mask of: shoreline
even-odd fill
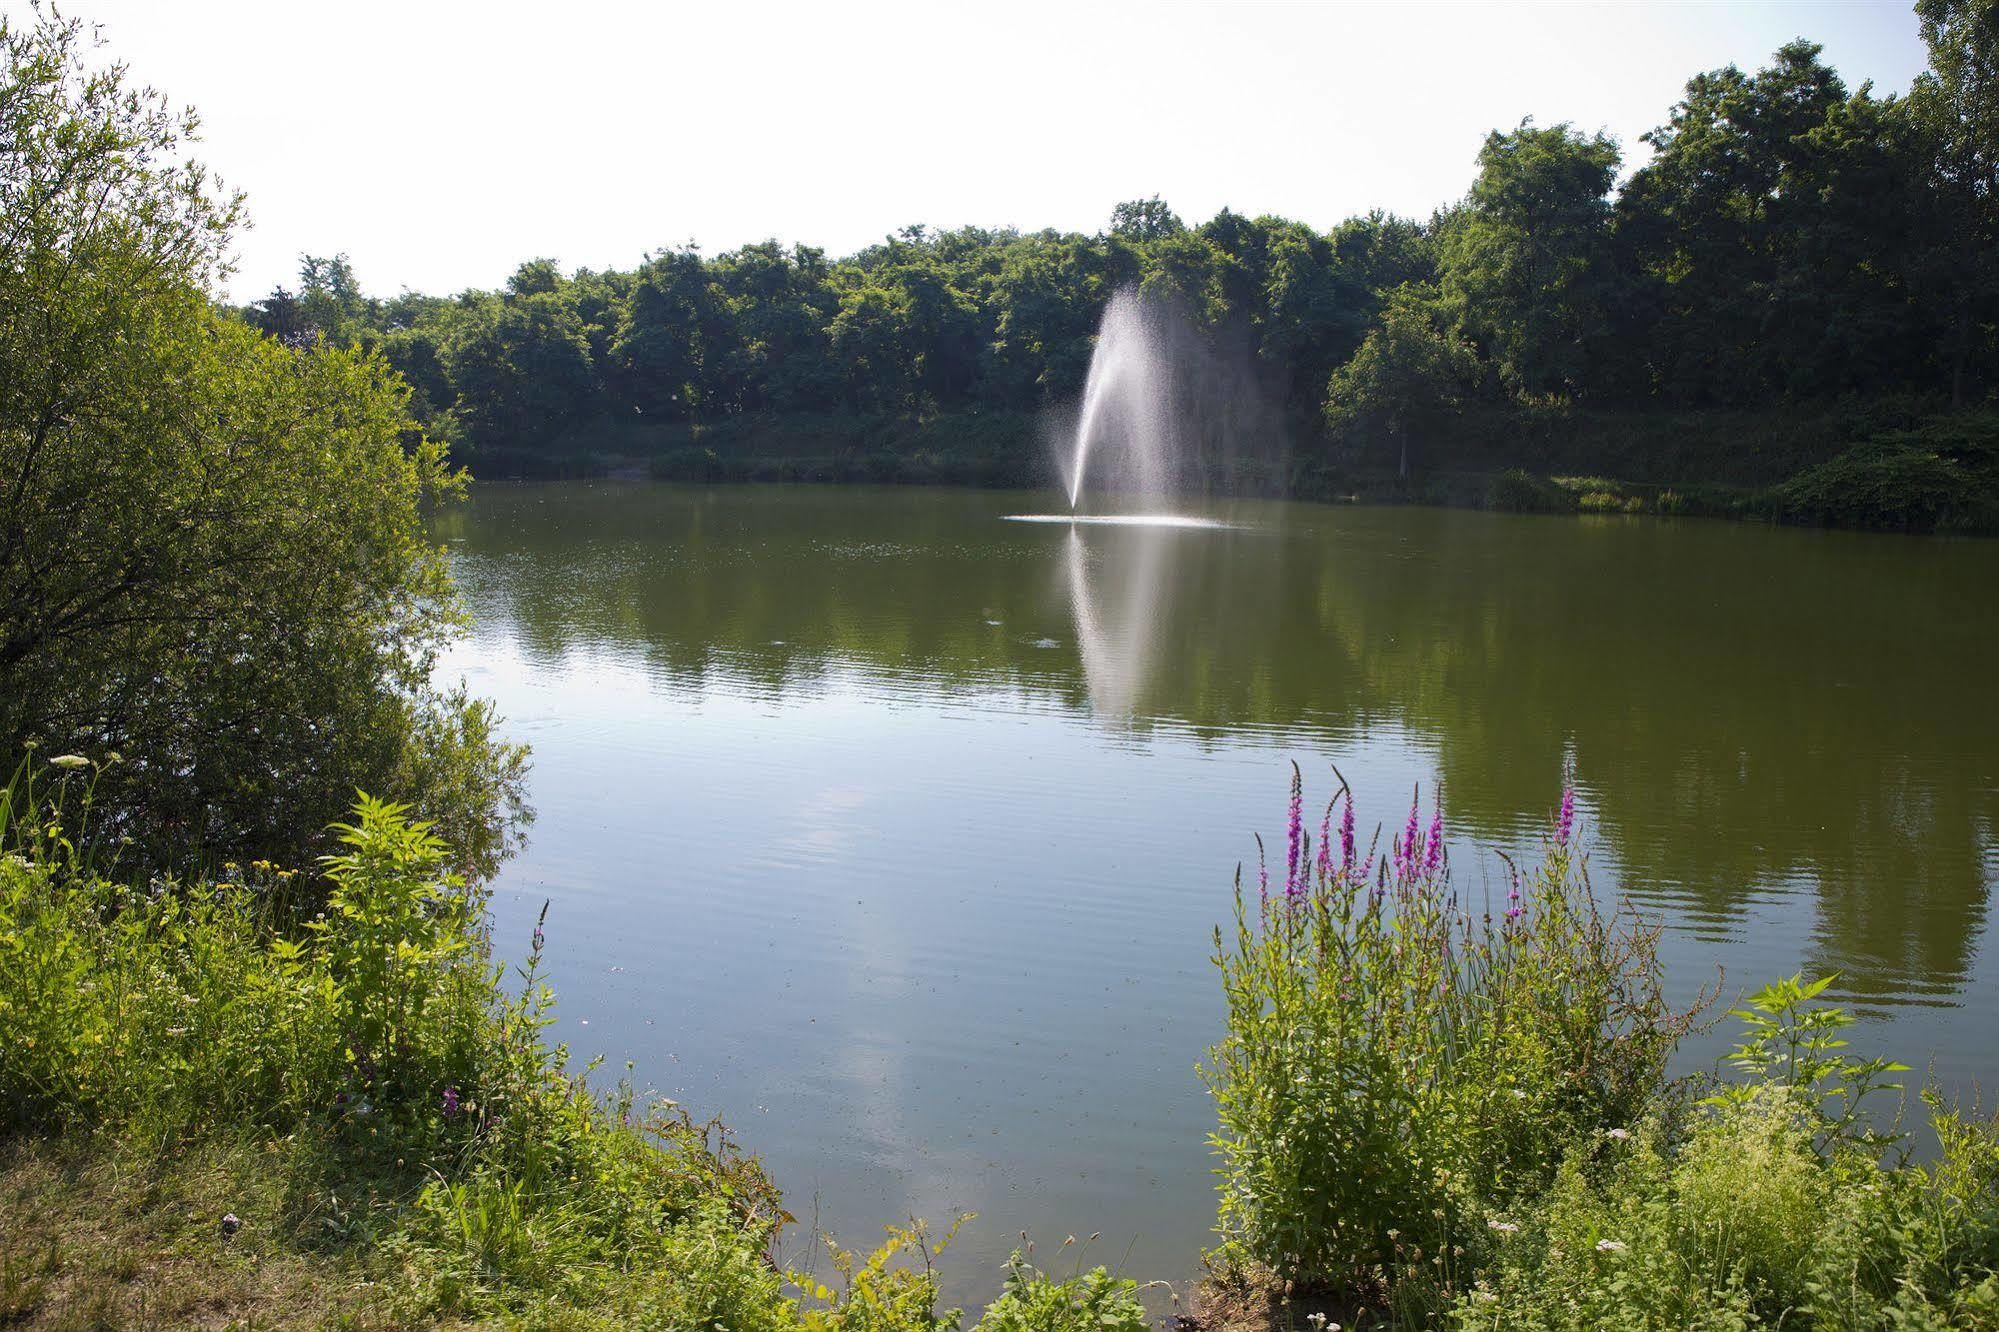
[[[1885,404],[1832,416],[1767,413],[1471,412],[1449,438],[1421,448],[1410,476],[1363,461],[1336,461],[1322,440],[1295,447],[1286,458],[1239,458],[1200,467],[1194,491],[1214,497],[1555,514],[1699,517],[1832,529],[1956,535],[1999,535],[1999,417],[1930,417]],[[469,449],[462,460],[480,481],[657,480],[696,484],[897,485],[981,489],[1060,490],[1053,418],[1022,413],[958,413],[916,417],[737,417],[709,426],[584,428],[535,449]]]

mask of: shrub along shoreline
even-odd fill
[[[1207,468],[1201,481],[1213,493],[1312,501],[1428,505],[1522,512],[1696,516],[1873,530],[1999,534],[1999,413],[1937,415],[1907,404],[1886,403],[1838,413],[1746,413],[1589,412],[1562,408],[1471,409],[1421,453],[1409,476],[1372,462],[1336,463],[1317,453],[1284,465],[1253,457]],[[481,476],[491,479],[656,479],[695,483],[913,484],[1028,489],[1057,485],[1059,421],[1033,413],[994,411],[908,417],[847,415],[741,416],[706,425],[600,426],[574,432],[551,446],[513,452],[489,447],[482,454]]]
[[[945,1243],[913,1225],[865,1255],[831,1249],[824,1277],[780,1267],[773,1246],[790,1217],[771,1181],[720,1125],[621,1084],[607,1092],[545,1036],[555,998],[541,978],[542,927],[514,973],[489,959],[484,895],[450,870],[451,850],[406,808],[362,797],[351,820],[332,829],[338,849],[304,873],[263,861],[184,879],[120,875],[115,840],[93,824],[92,793],[116,760],[62,754],[45,767],[25,762],[0,793],[0,1267],[0,1324],[31,1327],[217,1324],[389,1328],[452,1326],[858,1331],[959,1328],[957,1311],[940,1311],[932,1261]],[[979,1326],[993,1332],[1072,1326],[1138,1332],[1147,1325],[1134,1283],[1097,1270],[1058,1280],[1017,1255]]]
[[[70,754],[21,769],[0,794],[0,1282],[0,1318],[24,1327],[184,1323],[402,1328],[446,1325],[949,1331],[972,1321],[939,1306],[935,1264],[949,1240],[914,1224],[866,1255],[833,1249],[824,1276],[785,1270],[773,1255],[789,1217],[774,1184],[720,1126],[621,1085],[606,1092],[544,1036],[554,998],[540,978],[541,927],[513,975],[489,960],[483,898],[449,870],[449,850],[404,808],[364,798],[317,869],[302,874],[264,862],[183,880],[123,878],[89,804],[104,765]],[[1200,1071],[1217,1103],[1221,1198],[1209,1279],[1185,1327],[1581,1328],[1999,1328],[1999,1124],[1924,1093],[1941,1154],[1919,1165],[1867,1109],[1905,1068],[1845,1050],[1846,1014],[1817,1002],[1826,982],[1782,981],[1751,997],[1725,1080],[1670,1082],[1665,1061],[1700,1014],[1664,1002],[1654,926],[1596,903],[1566,798],[1538,865],[1512,872],[1505,901],[1473,906],[1453,891],[1440,809],[1364,846],[1344,789],[1311,833],[1295,779],[1283,859],[1237,890],[1234,924],[1214,936],[1227,1028]],[[984,1332],[1137,1332],[1148,1325],[1137,1282],[1101,1268],[1058,1279],[1018,1254],[976,1327]]]

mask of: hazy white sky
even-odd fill
[[[1925,59],[1909,4],[1852,0],[1782,3],[1251,5],[614,3],[406,0],[69,0],[64,10],[101,24],[109,53],[206,119],[205,159],[248,195],[254,227],[240,241],[239,299],[293,280],[299,254],[347,251],[371,292],[497,286],[522,258],[547,254],[567,268],[629,266],[649,250],[696,240],[710,253],[771,235],[847,253],[909,223],[1100,229],[1117,200],[1160,194],[1191,223],[1227,206],[1326,226],[1375,206],[1417,216],[1464,193],[1482,134],[1526,117],[1608,130],[1624,144],[1629,167],[1691,73],[1733,62],[1752,68],[1792,36],[1816,39],[1850,83],[1903,92]]]

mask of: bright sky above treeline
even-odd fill
[[[242,240],[231,295],[248,300],[295,278],[299,254],[347,252],[369,292],[497,287],[522,259],[549,255],[566,267],[630,267],[649,251],[694,241],[710,253],[773,236],[846,254],[911,223],[1099,231],[1116,201],[1159,194],[1192,224],[1223,208],[1288,216],[1322,228],[1375,207],[1419,217],[1465,192],[1483,133],[1532,118],[1610,131],[1624,146],[1627,171],[1646,157],[1640,134],[1664,121],[1688,76],[1733,62],[1754,69],[1787,39],[1816,39],[1849,84],[1902,93],[1925,62],[1914,13],[1902,0],[1775,3],[1255,5],[948,4],[546,3],[348,0],[340,5],[240,0],[70,0],[63,11],[101,24],[107,54],[205,117],[204,159],[249,196],[253,228]]]

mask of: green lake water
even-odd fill
[[[885,1222],[977,1211],[944,1263],[951,1295],[977,1299],[1023,1228],[1043,1246],[1101,1231],[1092,1253],[1138,1277],[1192,1277],[1212,1219],[1211,1110],[1194,1069],[1220,1020],[1210,929],[1228,917],[1235,866],[1280,841],[1291,761],[1322,805],[1337,763],[1357,792],[1364,825],[1399,825],[1414,787],[1443,790],[1454,877],[1466,897],[1502,896],[1493,849],[1531,852],[1572,761],[1595,881],[1660,919],[1674,992],[1688,996],[1724,968],[1729,994],[1790,971],[1839,972],[1835,995],[1864,1013],[1855,1048],[1890,1052],[1958,1089],[1999,1081],[1999,967],[1987,905],[1999,873],[1999,543],[1827,533],[1709,522],[1535,517],[1441,510],[1242,504],[1205,510],[1231,528],[1077,527],[1002,521],[1058,506],[1049,495],[907,489],[578,485],[484,486],[442,522],[475,623],[443,668],[495,700],[534,753],[532,842],[495,885],[495,946],[517,958],[545,899],[560,1039],[734,1129],[765,1160],[798,1216],[869,1247]],[[1730,1034],[1721,1028],[1682,1051],[1683,1068],[1710,1066]]]

